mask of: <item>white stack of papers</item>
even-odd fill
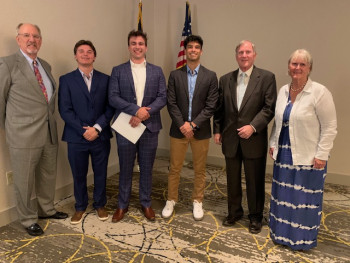
[[[132,116],[123,112],[121,112],[118,117],[112,125],[111,127],[117,132],[131,142],[135,144],[139,139],[143,133],[146,128],[146,126],[142,123],[135,127],[132,127],[129,123],[130,120]]]

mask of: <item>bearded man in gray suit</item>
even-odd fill
[[[69,216],[65,213],[56,211],[53,205],[55,189],[58,145],[56,123],[54,116],[56,92],[56,84],[51,73],[51,67],[47,62],[37,57],[42,41],[40,29],[37,25],[20,23],[17,28],[16,40],[20,49],[15,54],[0,58],[0,127],[5,129],[7,142],[9,149],[13,172],[14,186],[16,197],[18,215],[21,223],[30,235],[38,236],[44,233],[41,227],[37,224],[38,216],[42,219],[48,218],[63,219]],[[36,204],[31,201],[33,189],[35,189],[36,199]]]

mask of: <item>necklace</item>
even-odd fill
[[[295,89],[294,87],[293,89],[293,81],[290,85],[290,89],[294,92],[299,92],[300,91],[305,87],[306,83],[306,82],[299,88]]]

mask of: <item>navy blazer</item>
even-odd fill
[[[140,107],[137,104],[136,93],[132,74],[130,61],[127,62],[113,68],[109,85],[109,102],[112,107],[115,108],[115,118],[117,118],[121,112],[124,112],[133,116],[134,116]],[[142,103],[142,107],[148,107],[152,108],[149,110],[150,118],[142,122],[150,132],[158,132],[162,127],[160,111],[166,104],[166,84],[164,75],[161,68],[150,63],[146,63],[146,80],[143,100]]]
[[[75,143],[90,143],[82,136],[86,130],[82,126],[93,126],[98,123],[102,129],[99,139],[104,140],[109,140],[112,136],[110,125],[114,112],[113,108],[108,105],[108,90],[109,76],[96,70],[93,71],[91,87],[90,93],[79,69],[76,70],[60,77],[59,82],[58,103],[60,115],[65,122],[65,125],[62,137],[63,141]]]

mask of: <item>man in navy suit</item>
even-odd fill
[[[98,218],[103,221],[108,219],[108,214],[104,207],[106,203],[106,185],[108,158],[110,151],[110,139],[112,135],[110,127],[110,122],[113,116],[114,112],[113,108],[108,105],[108,90],[109,76],[98,71],[93,68],[93,64],[96,58],[96,50],[92,42],[85,40],[81,40],[76,43],[74,50],[75,58],[78,64],[78,69],[59,78],[59,111],[65,123],[62,140],[68,142],[68,157],[72,172],[74,183],[74,193],[76,201],[75,207],[76,211],[71,220],[71,224],[77,224],[81,222],[86,209],[88,205],[87,180],[87,175],[89,163],[89,156],[91,156],[92,166],[94,174],[94,192],[93,196],[94,200],[93,206],[97,213]]]
[[[118,208],[113,215],[112,222],[117,222],[121,220],[128,209],[132,183],[132,175],[135,158],[137,152],[140,170],[139,197],[143,213],[148,220],[155,221],[155,214],[151,206],[152,170],[158,144],[158,137],[159,131],[162,127],[161,120],[160,111],[166,104],[166,82],[161,68],[146,62],[145,57],[147,50],[147,34],[141,31],[131,31],[128,36],[128,48],[130,55],[130,61],[113,68],[109,88],[109,102],[111,106],[115,108],[115,117],[117,118],[121,112],[131,115],[129,125],[136,128],[141,122],[147,127],[136,144],[134,144],[120,134],[116,133],[120,168],[119,183]]]

